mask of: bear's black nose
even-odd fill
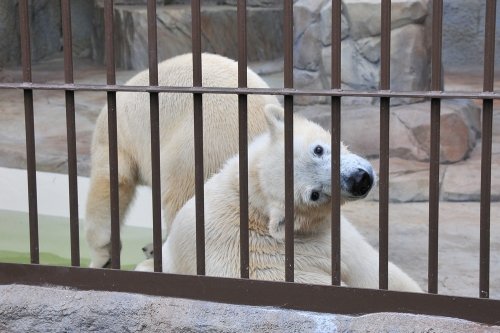
[[[374,182],[374,178],[373,174],[363,169],[358,168],[357,172],[351,175],[352,178],[351,195],[355,197],[362,197],[366,196],[372,187]]]

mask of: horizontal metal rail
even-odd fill
[[[398,312],[444,316],[459,318],[487,324],[500,324],[500,300],[460,297],[380,290],[363,289],[322,285],[312,285],[295,283],[199,276],[178,275],[172,274],[83,268],[79,267],[62,267],[39,265],[0,263],[0,284],[54,285],[71,287],[83,290],[99,290],[138,293],[159,296],[175,297],[226,303],[266,306],[273,306],[292,309],[341,314],[363,314],[379,312]]]
[[[460,99],[500,99],[500,92],[481,91],[479,92],[447,91],[401,91],[379,90],[371,90],[359,91],[336,89],[304,89],[282,88],[239,88],[217,87],[189,87],[167,86],[142,86],[120,85],[101,85],[79,84],[67,84],[33,83],[26,82],[24,83],[0,83],[0,89],[17,89],[50,90],[85,91],[126,92],[148,92],[170,93],[233,94],[264,95],[324,96],[377,97],[396,97],[419,98]]]

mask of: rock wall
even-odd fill
[[[32,62],[35,63],[45,59],[53,58],[58,56],[62,50],[62,34],[60,0],[33,0],[29,2],[29,9],[31,48]],[[0,68],[19,65],[21,61],[18,0],[2,0],[0,3]],[[75,56],[80,57],[88,57],[90,54],[90,38],[91,34],[93,1],[83,0],[71,0],[72,12],[73,47]]]
[[[115,23],[115,50],[117,67],[124,69],[143,69],[148,67],[147,26],[147,12],[145,6],[116,6],[114,11]],[[258,61],[274,59],[282,57],[282,9],[274,7],[249,7],[247,11],[247,48],[249,61]],[[237,17],[236,6],[203,6],[201,11],[202,29],[202,51],[221,54],[237,60],[238,49],[237,42]],[[162,60],[191,51],[192,47],[191,34],[191,9],[188,5],[159,6],[157,10],[158,22],[158,59]],[[103,8],[99,4],[96,8],[93,41],[93,59],[101,62],[105,60]]]
[[[341,57],[341,77],[343,89],[369,90],[378,88],[379,83],[380,59],[380,1],[368,0],[344,0],[342,4]],[[400,0],[392,2],[391,23],[391,89],[400,91],[425,90],[429,88],[430,50],[427,38],[425,21],[429,13],[427,0]],[[332,11],[331,1],[319,0],[297,0],[295,4],[294,16],[295,28],[295,55],[294,59],[295,75],[295,83],[298,88],[322,89],[331,87],[331,33]],[[295,101],[300,104],[325,103],[328,99],[324,97],[302,96]],[[377,99],[343,98],[344,104],[373,104]],[[406,103],[410,101],[393,98],[392,104]]]
[[[17,13],[17,1],[13,0],[0,1],[0,71],[3,66],[11,64],[17,64],[20,60],[20,54],[19,50],[20,46],[18,16],[14,13]]]
[[[39,0],[37,1],[31,1],[29,5],[29,17],[31,29],[31,49],[32,61],[36,62],[53,54],[60,51],[62,47],[60,37],[61,33],[60,10],[59,0]],[[19,23],[19,9],[17,0],[6,0],[0,2],[0,46],[0,67],[20,63],[21,59]]]
[[[445,71],[455,72],[470,71],[468,70],[482,71],[484,58],[484,44],[485,22],[486,1],[454,0],[444,0],[443,35],[443,65]],[[496,26],[496,69],[500,64],[500,24],[500,6],[497,5]]]
[[[346,88],[369,87],[377,87],[378,82],[379,40],[380,21],[377,0],[347,0],[343,2],[342,19],[343,57],[343,70],[342,75]],[[295,13],[296,81],[299,86],[317,88],[328,86],[329,78],[328,57],[332,56],[327,49],[330,44],[329,22],[331,21],[330,1],[322,0],[296,0]],[[444,0],[443,34],[443,66],[447,71],[481,70],[483,62],[485,1]],[[403,80],[403,76],[414,75],[421,68],[428,72],[428,61],[413,52],[426,53],[428,48],[419,43],[423,19],[428,15],[427,0],[397,0],[392,2],[393,45],[395,49],[398,43],[405,45],[409,41],[413,44],[398,51],[404,54],[391,54],[393,73],[399,77],[393,77],[393,86],[402,88],[421,87],[427,83],[426,75],[422,75],[422,79]],[[60,0],[31,0],[30,5],[31,11],[30,18],[32,29],[32,57],[33,62],[52,57],[61,50]],[[0,5],[0,67],[16,65],[20,63],[18,0],[1,0]],[[101,24],[93,11],[94,3],[100,4],[103,0],[71,0],[72,10],[74,48],[76,57],[87,57],[91,55],[90,44],[93,27]],[[282,0],[247,0],[247,7],[252,8],[282,7]],[[203,0],[202,5],[236,5],[237,0]],[[145,4],[147,0],[115,0],[115,6]],[[190,0],[157,0],[158,5],[189,4]],[[500,9],[497,5],[497,17],[496,50],[500,49]],[[102,55],[94,49],[101,44],[96,43],[92,54],[100,60]],[[349,66],[355,61],[361,61],[360,67]],[[322,67],[327,72],[323,75],[317,71]],[[500,64],[500,52],[497,52],[496,59]],[[413,64],[412,68],[404,67],[405,63]],[[277,34],[274,41],[281,40]],[[419,27],[406,27],[415,24]]]

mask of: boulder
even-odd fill
[[[360,54],[369,61],[373,63],[378,63],[380,59],[381,38],[378,36],[374,37],[369,37],[357,40]]]
[[[391,107],[390,127],[390,151],[391,157],[397,157],[410,160],[429,161],[430,123],[430,102]],[[441,110],[441,145],[440,158],[442,163],[456,163],[469,157],[476,144],[480,131],[480,109],[469,101],[451,101],[443,100]],[[354,151],[367,157],[378,158],[380,147],[380,134],[379,130],[380,122],[380,111],[378,106],[367,105],[342,106],[341,129],[342,140]],[[329,106],[316,105],[299,109],[296,111],[326,128],[330,129],[331,110]]]
[[[395,29],[391,31],[391,89],[397,91],[420,91],[429,89],[430,85],[430,51],[426,44],[425,29],[423,25],[409,24],[399,28]],[[401,98],[393,99],[393,104],[400,104],[404,103],[415,102],[415,99]]]
[[[344,0],[346,10],[346,14],[350,23],[350,34],[352,38],[356,40],[367,37],[380,35],[381,27],[380,20],[381,10],[380,0]],[[391,11],[391,28],[394,29],[412,23],[423,23],[428,13],[428,0],[397,0],[392,2]]]
[[[320,10],[326,0],[299,0],[294,3],[293,17],[294,29],[294,33],[295,39],[299,38],[306,30],[310,25],[319,21],[320,17]]]
[[[341,44],[341,81],[350,87],[356,89],[370,88],[375,89],[379,80],[378,66],[367,61],[360,53],[356,42],[351,39],[346,39]],[[328,47],[324,47],[321,51],[321,56],[322,62],[321,73],[324,77],[323,82],[327,83],[330,82],[332,73],[331,64],[332,51],[330,46]]]
[[[320,13],[321,35],[321,40],[324,45],[331,45],[332,19],[332,6],[331,2],[327,2],[325,6],[321,9]],[[345,8],[342,4],[341,23],[341,39],[346,38],[349,34],[349,24],[343,10]]]
[[[441,109],[440,144],[441,142],[440,157],[442,163],[453,163],[464,160],[468,157],[475,146],[480,132],[480,109],[469,101],[465,101],[443,100]],[[427,102],[392,108],[394,116],[406,127],[411,130],[413,141],[423,154],[411,154],[407,157],[416,156],[421,156],[420,160],[427,160],[429,156],[430,128],[430,104]]]
[[[320,35],[320,25],[317,23],[313,23],[307,27],[303,34],[302,38],[297,40],[294,46],[294,68],[299,69],[313,71],[318,71],[320,66],[321,60],[321,53],[317,51],[320,50],[322,46],[319,35]]]

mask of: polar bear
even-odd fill
[[[294,226],[295,282],[330,285],[332,272],[331,267],[331,157],[330,134],[318,125],[298,116],[294,116],[294,205],[295,215]],[[283,281],[285,276],[284,215],[284,129],[283,108],[271,104],[265,108],[269,131],[256,138],[249,147],[249,173],[248,177],[249,195],[249,224],[250,278],[255,279]],[[206,274],[211,276],[240,277],[239,252],[239,159],[234,155],[225,165],[221,171],[209,179],[205,186],[205,228]],[[378,253],[346,219],[341,219],[341,280],[344,285],[365,288],[378,288]],[[193,197],[180,210],[174,220],[172,228],[162,249],[164,272],[184,274],[196,274],[195,213],[195,198]],[[343,202],[365,197],[371,188],[375,177],[370,163],[362,158],[349,152],[343,145],[341,151],[341,193]],[[389,289],[420,292],[418,284],[394,264],[389,263]]]
[[[161,197],[165,225],[168,230],[175,214],[194,193],[194,160],[193,95],[185,93],[161,93],[159,99],[160,113]],[[130,92],[117,92],[118,169],[119,179],[119,221],[123,221],[138,184],[151,185],[151,160],[149,98],[148,93]],[[85,219],[85,236],[90,250],[91,260],[90,267],[103,267],[110,263],[110,228],[108,142],[107,107],[104,107],[97,120],[91,148],[91,175]],[[238,151],[238,99],[236,95],[222,94],[203,94],[204,163],[204,179],[220,169],[224,161]],[[210,54],[202,54],[202,84],[207,87],[238,87],[238,66],[236,62],[221,56]],[[161,62],[158,67],[159,84],[166,86],[192,86],[192,54],[186,54]],[[248,95],[248,138],[252,139],[267,128],[263,110],[266,104],[280,104],[275,96]],[[258,75],[249,69],[247,73],[247,87],[258,88],[269,87]],[[127,85],[148,85],[148,71],[143,71],[128,81]]]

